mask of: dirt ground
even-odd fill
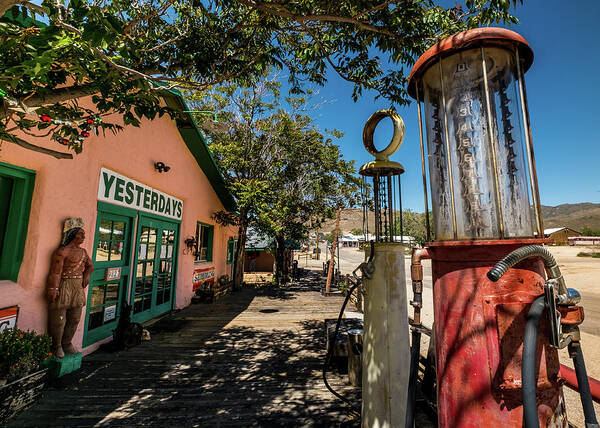
[[[600,379],[600,259],[588,257],[576,257],[579,252],[592,252],[593,248],[581,247],[558,246],[548,247],[555,257],[566,281],[567,287],[577,289],[582,296],[582,304],[585,310],[585,322],[581,325],[582,347],[589,376]],[[422,318],[424,325],[431,327],[433,320],[431,267],[429,261],[424,261],[424,284]],[[585,427],[578,393],[564,387],[564,393],[569,421],[574,427]],[[351,273],[364,259],[364,253],[356,249],[346,248],[340,248],[340,262],[342,274]],[[299,257],[299,266],[316,268],[321,267],[324,261],[324,257],[319,260],[312,259],[309,254]],[[408,255],[405,259],[406,283],[408,301],[412,295],[412,290],[410,282],[410,259]],[[572,368],[572,362],[566,350],[560,350],[561,363]],[[597,414],[600,418],[600,405],[595,404]],[[427,347],[423,342],[421,349],[426,351]],[[413,308],[409,306],[409,315]]]

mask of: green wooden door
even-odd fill
[[[84,335],[84,346],[87,346],[112,335],[113,331],[116,327],[119,319],[122,303],[126,293],[130,272],[130,258],[133,224],[136,212],[116,207],[106,207],[107,211],[101,211],[99,207],[92,259],[94,266],[94,270],[91,277],[88,293]],[[107,268],[121,268],[120,277],[112,280],[105,280]]]
[[[133,313],[132,320],[136,322],[142,322],[172,309],[175,291],[177,245],[178,239],[178,224],[143,215],[139,216],[134,268],[135,274],[131,299],[133,307]]]

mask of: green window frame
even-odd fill
[[[0,280],[6,280],[17,281],[18,275],[23,258],[26,240],[36,173],[35,171],[0,162],[0,204],[5,208],[0,210]],[[8,204],[3,203],[8,200]]]
[[[197,262],[208,262],[212,261],[213,252],[213,248],[214,226],[200,222],[197,222],[196,235],[196,241],[197,245],[196,249],[195,260]]]
[[[229,239],[228,242],[227,249],[227,253],[226,264],[232,264],[234,260],[235,253],[236,241],[232,239]]]

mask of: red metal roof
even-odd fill
[[[527,71],[533,62],[533,51],[526,40],[516,32],[502,28],[490,27],[476,28],[452,35],[442,40],[430,48],[417,60],[412,69],[408,81],[408,92],[410,96],[416,99],[416,83],[427,69],[431,66],[438,57],[442,56],[446,56],[456,51],[481,44],[488,46],[493,45],[498,45],[517,44],[520,56],[524,61],[523,72]]]

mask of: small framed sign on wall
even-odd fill
[[[120,279],[121,275],[121,268],[119,265],[118,267],[114,267],[106,268],[105,275],[105,280],[108,281],[116,280]]]
[[[18,306],[13,306],[1,309],[0,310],[0,333],[5,329],[10,328],[15,328],[17,323],[18,311]]]

